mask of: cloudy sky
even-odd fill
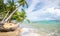
[[[32,21],[45,20],[60,20],[60,0],[27,0],[29,6],[26,10],[25,8],[27,15],[27,19],[31,20]]]
[[[46,20],[60,20],[60,0],[26,0],[29,6],[29,7],[25,9],[25,10],[27,14],[27,19],[31,20],[29,21],[33,21]],[[5,1],[6,3],[6,0]]]

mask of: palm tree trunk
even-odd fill
[[[20,6],[18,6],[19,7],[14,10],[13,12],[9,15],[9,17],[8,17],[6,19],[5,18],[2,20],[2,22],[0,22],[0,23],[4,23],[7,22],[12,16],[19,9]],[[5,19],[5,20],[4,20]]]
[[[14,10],[5,20],[5,17],[2,21],[1,23],[0,21],[0,31],[4,30],[4,31],[14,30],[16,30],[12,28],[11,30],[9,27],[9,30],[5,30],[6,29],[2,26],[8,21],[9,21],[9,20],[12,16],[19,8],[20,6]],[[13,27],[16,28],[18,26]]]
[[[4,22],[7,17],[9,13],[8,11],[6,15],[1,22],[2,24]]]
[[[4,23],[8,21],[11,17],[17,10],[18,8],[17,9],[13,11],[10,15],[4,22]]]

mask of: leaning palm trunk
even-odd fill
[[[26,4],[27,5],[27,4],[25,0],[17,0],[17,3],[19,4],[17,7],[16,2],[14,2],[15,0],[7,0],[7,2],[8,4],[4,3],[4,0],[0,0],[0,3],[1,4],[0,7],[2,7],[2,8],[0,8],[0,12],[2,12],[5,13],[3,14],[4,15],[2,21],[0,22],[0,36],[19,36],[20,34],[19,33],[20,33],[20,28],[19,28],[19,24],[13,23],[12,22],[8,22],[9,20],[12,21],[12,20],[16,20],[16,21],[22,22],[25,18],[26,17],[25,11],[23,9],[21,9],[22,11],[20,12],[18,10],[20,6],[24,6]],[[4,12],[5,10],[6,12]],[[6,14],[6,16],[4,14]],[[2,11],[2,10],[4,10]],[[18,14],[19,13],[19,14]],[[5,16],[5,17],[4,16]],[[11,20],[10,19],[11,19]]]
[[[7,17],[8,18],[4,21],[4,20],[6,17],[2,20],[2,22],[0,22],[0,31],[7,31],[14,30],[19,26],[17,25],[10,28],[12,29],[8,29],[4,27],[3,29],[4,22],[5,23],[12,17],[12,16],[18,9],[19,7],[15,9],[9,16],[10,17]],[[6,25],[7,25],[7,24],[6,23]],[[13,27],[14,27],[14,28],[13,29]]]
[[[1,23],[4,23],[8,21],[12,16],[18,9],[19,7],[15,9],[9,16],[8,18],[7,16],[7,18],[4,22],[3,19]]]
[[[4,22],[7,17],[9,13],[10,12],[8,12],[1,22],[2,24]]]

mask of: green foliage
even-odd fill
[[[3,0],[0,0],[0,14],[2,11],[3,13],[5,9],[5,5]]]
[[[11,19],[14,20],[18,20],[16,21],[22,22],[26,17],[25,11],[23,10],[20,12],[17,11],[14,15],[13,15]]]
[[[18,3],[23,6],[24,6],[25,4],[28,9],[28,5],[26,1],[24,0],[18,0]]]
[[[4,3],[4,0],[0,0],[0,20],[2,20],[5,17],[5,20],[15,9],[18,8],[19,6],[23,6],[26,5],[28,7],[28,5],[27,2],[25,0],[16,0],[16,3],[15,0],[6,0],[8,2]],[[18,10],[17,11],[15,11],[15,13],[12,15],[11,20],[16,20],[22,22],[26,18],[26,14],[23,8],[21,12],[19,12]],[[19,4],[19,6],[16,5],[17,2]],[[6,16],[8,16],[6,17]],[[8,13],[8,14],[7,13]],[[6,14],[7,14],[7,15]]]

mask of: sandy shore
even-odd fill
[[[19,28],[14,31],[6,32],[0,32],[0,36],[20,36],[20,34],[19,30],[20,30]]]

